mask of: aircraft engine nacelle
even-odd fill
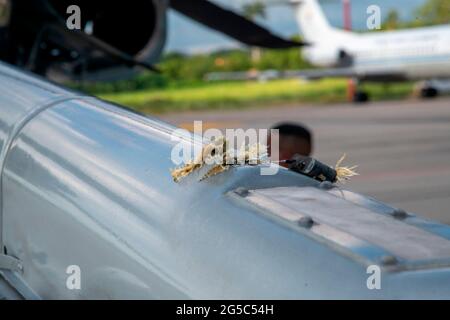
[[[66,13],[67,7],[73,4],[78,4],[81,10],[82,24],[82,30],[118,49],[137,60],[151,64],[155,63],[159,58],[166,41],[166,13],[168,6],[168,1],[164,0],[154,0],[138,1],[126,6],[124,2],[96,1],[50,0],[51,4],[58,12],[62,17],[67,18],[68,14]],[[93,63],[92,65],[87,65],[88,80],[90,78],[97,80],[109,80],[113,78],[123,77],[123,73],[126,72],[125,68],[113,65],[110,69],[106,63],[98,64]],[[78,67],[79,70],[75,69],[75,76],[80,73],[82,68]],[[82,78],[86,79],[86,75]]]
[[[351,56],[345,51],[341,49],[335,47],[317,46],[311,46],[303,49],[303,57],[311,63],[317,66],[324,67],[338,67],[347,66],[351,64]]]
[[[29,2],[9,0],[0,5],[0,58],[8,62],[28,69],[39,74],[56,79],[101,80],[111,80],[123,78],[132,73],[128,67],[136,65],[151,65],[156,62],[162,51],[166,38],[166,13],[168,6],[168,0],[152,0],[138,1],[128,4],[123,2],[74,0],[40,0]],[[26,25],[20,21],[27,21]]]

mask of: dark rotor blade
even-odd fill
[[[285,39],[271,33],[271,32],[242,16],[208,1],[204,0],[171,0],[170,5],[173,9],[210,28],[223,33],[247,45],[273,49],[298,47],[306,44]]]

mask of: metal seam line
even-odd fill
[[[81,99],[86,98],[90,98],[89,96],[81,95],[72,95],[68,96],[66,95],[62,97],[53,98],[39,106],[39,105],[26,112],[24,116],[15,123],[12,128],[9,132],[6,139],[3,147],[0,154],[0,255],[4,255],[3,228],[3,172],[8,153],[11,146],[16,137],[25,126],[29,122],[38,115],[42,112],[51,107],[66,101]]]

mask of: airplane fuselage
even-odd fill
[[[439,26],[408,30],[373,33],[362,35],[354,35],[355,40],[344,45],[344,50],[354,57],[354,68],[368,72],[381,68],[386,69],[390,68],[394,71],[404,74],[406,78],[411,79],[445,78],[450,76],[450,26]]]
[[[312,64],[317,66],[330,68],[340,68],[308,75],[318,78],[325,76],[348,76],[360,79],[368,79],[385,81],[386,79],[401,80],[413,80],[445,78],[450,78],[450,24],[401,30],[372,32],[360,33],[342,30],[331,26],[316,0],[297,0],[296,15],[303,36],[311,45],[303,50],[303,57]]]

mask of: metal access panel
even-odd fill
[[[331,192],[312,187],[280,187],[263,189],[249,190],[245,197],[246,201],[256,206],[270,217],[278,219],[305,232],[331,246],[360,260],[370,263],[390,264],[405,268],[410,267],[448,265],[450,258],[450,240],[433,233],[408,222],[408,216],[399,219],[394,215],[383,214],[374,210],[370,206],[366,207],[346,199],[337,192]]]

